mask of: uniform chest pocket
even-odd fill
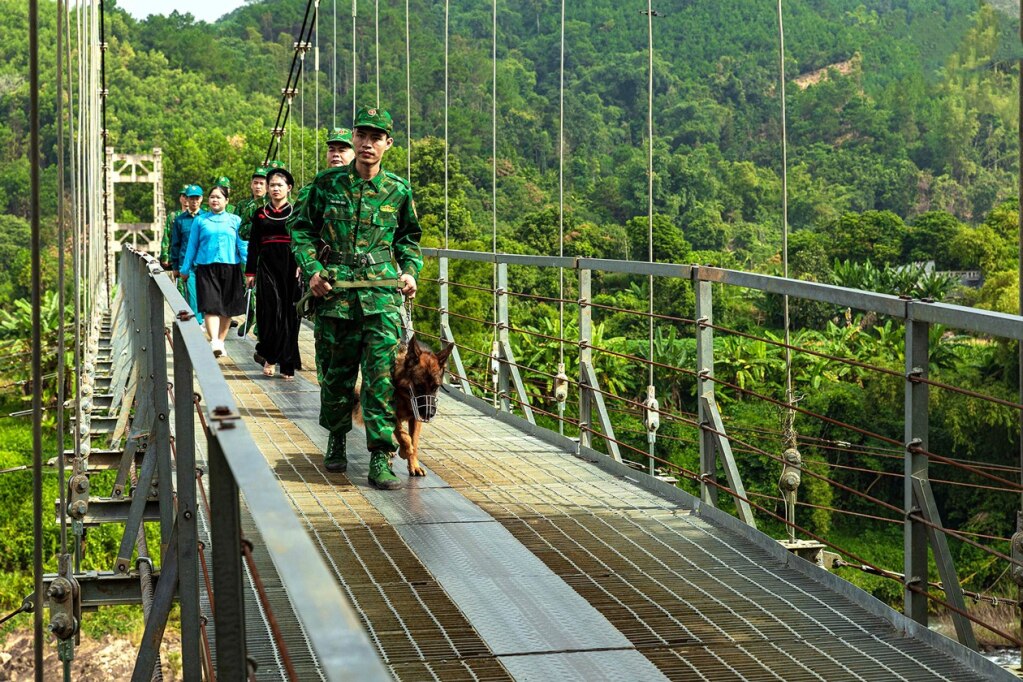
[[[378,210],[373,214],[372,223],[374,227],[382,231],[393,232],[397,227],[398,223],[396,211],[392,210],[384,210],[383,208]]]
[[[345,203],[346,204],[329,204],[324,210],[323,216],[324,220],[335,222],[351,219],[351,208],[349,204]]]

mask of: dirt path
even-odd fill
[[[72,663],[72,678],[79,682],[105,682],[130,679],[137,651],[137,644],[129,639],[108,635],[98,640],[83,639],[81,645],[75,648],[75,657]],[[7,637],[0,652],[0,681],[21,682],[34,680],[33,667],[33,644],[31,631],[16,631]],[[180,633],[167,631],[162,647],[163,679],[168,682],[181,679],[180,650]],[[62,680],[61,666],[55,644],[47,642],[44,651],[45,680]]]

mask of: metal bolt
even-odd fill
[[[53,602],[64,602],[70,593],[70,585],[65,578],[56,578],[47,590],[47,595]]]
[[[192,512],[187,510],[183,512],[183,516],[184,520],[188,521],[192,519]]]
[[[80,519],[87,513],[88,507],[87,503],[83,500],[77,500],[71,506],[69,512],[72,517]]]
[[[74,619],[69,615],[65,613],[57,613],[52,616],[49,626],[49,630],[59,639],[64,640],[68,639],[74,635],[76,628]]]

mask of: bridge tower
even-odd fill
[[[106,206],[107,234],[109,238],[107,253],[108,263],[112,272],[124,243],[130,243],[133,247],[154,254],[158,254],[165,222],[165,210],[163,192],[162,161],[162,149],[155,146],[150,154],[116,154],[113,147],[106,147],[106,184],[104,194]],[[153,187],[153,210],[151,223],[117,223],[115,217],[115,195],[114,188],[116,183],[151,183]]]

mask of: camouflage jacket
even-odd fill
[[[240,201],[236,206],[236,211],[242,221],[239,233],[242,239],[248,240],[250,236],[252,224],[252,219],[257,209],[269,203],[269,196],[265,195],[258,199],[252,197]]]
[[[171,239],[171,235],[175,218],[184,211],[178,210],[168,212],[161,240],[161,245],[159,257],[160,262],[166,269],[170,269],[171,259],[170,255]]]
[[[302,189],[288,228],[291,233],[293,253],[306,278],[326,270],[325,276],[335,281],[370,281],[396,278],[405,273],[417,279],[422,265],[422,256],[419,244],[421,229],[416,213],[411,188],[407,180],[382,169],[376,177],[367,181],[358,177],[354,161],[347,166],[327,169],[319,173],[310,184]],[[396,312],[401,304],[401,294],[393,287],[349,288],[331,295],[317,309],[318,315],[350,320],[351,306],[358,300],[364,314]]]

